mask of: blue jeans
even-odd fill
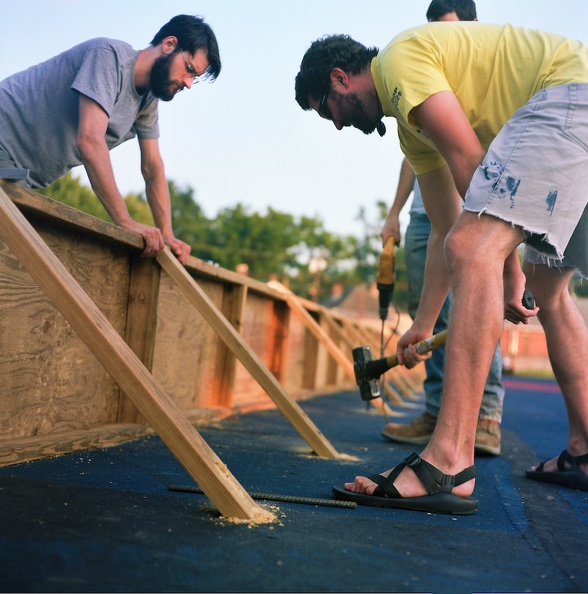
[[[422,290],[427,246],[431,225],[426,214],[411,214],[405,237],[405,256],[408,278],[408,314],[414,319],[419,303]],[[502,381],[502,360],[499,343],[494,354],[483,397],[479,418],[497,420],[501,423],[505,390]],[[425,411],[438,417],[443,387],[443,378],[445,347],[443,346],[432,351],[432,356],[425,361],[426,375],[424,386],[426,400]],[[434,327],[435,334],[447,328],[451,298],[450,294],[444,304]]]

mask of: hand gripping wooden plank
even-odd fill
[[[125,393],[178,460],[202,489],[223,516],[249,520],[261,523],[275,521],[275,516],[257,505],[170,398],[71,275],[0,187],[0,236],[80,337]]]

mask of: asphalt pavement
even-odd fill
[[[454,594],[480,592],[588,592],[588,493],[527,480],[523,472],[531,465],[558,454],[566,446],[566,418],[560,392],[553,381],[507,378],[501,456],[476,458],[478,512],[468,517],[366,507],[346,508],[299,502],[307,499],[332,500],[331,488],[362,474],[380,472],[396,464],[416,448],[386,441],[379,433],[387,419],[373,408],[368,409],[356,391],[325,395],[301,402],[303,409],[345,459],[319,459],[277,409],[235,416],[198,430],[242,485],[251,493],[283,496],[284,501],[257,500],[276,514],[276,523],[257,525],[222,519],[204,494],[190,492],[196,485],[156,435],[110,448],[86,451],[0,469],[0,591],[5,592],[428,592]],[[394,421],[409,420],[420,412],[423,404],[418,399],[395,409]]]

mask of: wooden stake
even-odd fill
[[[187,471],[203,490],[222,515],[261,523],[275,521],[275,516],[257,505],[192,425],[186,419],[178,408],[71,275],[10,199],[0,187],[0,236],[11,249],[21,263],[43,290],[75,331],[121,388]]]
[[[187,271],[179,262],[167,247],[157,255],[158,262],[174,281],[187,298],[198,310],[203,317],[211,326],[228,347],[271,398],[287,419],[311,447],[317,455],[327,458],[338,458],[339,454],[299,406],[296,401],[291,398],[257,355],[246,343],[242,337],[219,311],[215,305]]]

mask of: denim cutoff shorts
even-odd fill
[[[575,83],[545,89],[538,92],[510,118],[491,144],[483,161],[474,174],[465,199],[465,210],[481,214],[487,213],[522,229],[526,236],[524,259],[530,262],[564,268],[575,267],[584,278],[588,276],[588,83]]]

